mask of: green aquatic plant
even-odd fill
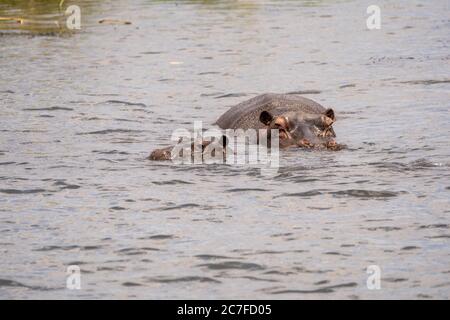
[[[0,4],[0,32],[28,33],[33,34],[63,34],[72,32],[66,26],[66,20],[65,9],[72,4],[76,4],[83,8],[83,17],[88,15],[94,8],[92,1],[86,0],[35,0],[31,1],[25,0],[3,0]]]

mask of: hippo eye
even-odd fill
[[[286,131],[286,130],[281,124],[275,123],[275,128],[279,130],[280,131]]]
[[[280,139],[284,139],[288,138],[288,134],[286,130],[282,127],[281,126],[277,126],[277,128],[279,132],[279,137]]]

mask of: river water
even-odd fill
[[[138,1],[80,1],[63,3],[80,5],[82,22],[80,31],[72,32],[50,25],[59,15],[58,2],[3,1],[0,5],[0,16],[21,16],[44,22],[19,25],[6,21],[0,22],[0,299],[51,298],[61,299],[150,298],[364,299],[429,298],[450,298],[450,114],[450,6],[448,1],[376,1],[381,9],[381,30],[368,30],[366,9],[374,1]],[[297,92],[337,111],[336,140],[349,146],[340,152],[290,150],[281,152],[279,172],[273,176],[264,175],[255,167],[224,165],[176,165],[169,162],[153,162],[146,159],[152,149],[168,145],[172,131],[179,128],[193,129],[193,121],[202,121],[207,128],[231,105],[265,92]],[[66,289],[67,267],[73,264],[81,269],[81,290]],[[381,289],[368,290],[368,266],[379,266]],[[98,24],[104,18],[129,20],[131,24]]]

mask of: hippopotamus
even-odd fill
[[[222,129],[273,129],[278,130],[279,136],[279,144],[280,148],[294,147],[319,149],[338,150],[342,149],[343,145],[339,145],[335,141],[336,134],[332,126],[336,119],[334,110],[330,108],[326,108],[312,100],[298,95],[267,93],[255,97],[240,103],[232,107],[218,118],[219,119],[214,123]],[[149,157],[152,160],[166,160],[171,159],[172,146],[167,148],[154,150]],[[209,142],[201,141],[202,151]]]

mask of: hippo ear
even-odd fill
[[[226,135],[222,135],[222,136],[219,141],[219,143],[223,146],[221,147],[226,148],[228,146],[229,142],[229,141]]]
[[[335,120],[335,114],[333,109],[329,108],[325,111],[324,115],[325,114],[328,117],[332,119],[334,122]]]
[[[273,119],[273,115],[267,111],[262,111],[259,118],[260,122],[261,122],[266,125],[269,125]]]

